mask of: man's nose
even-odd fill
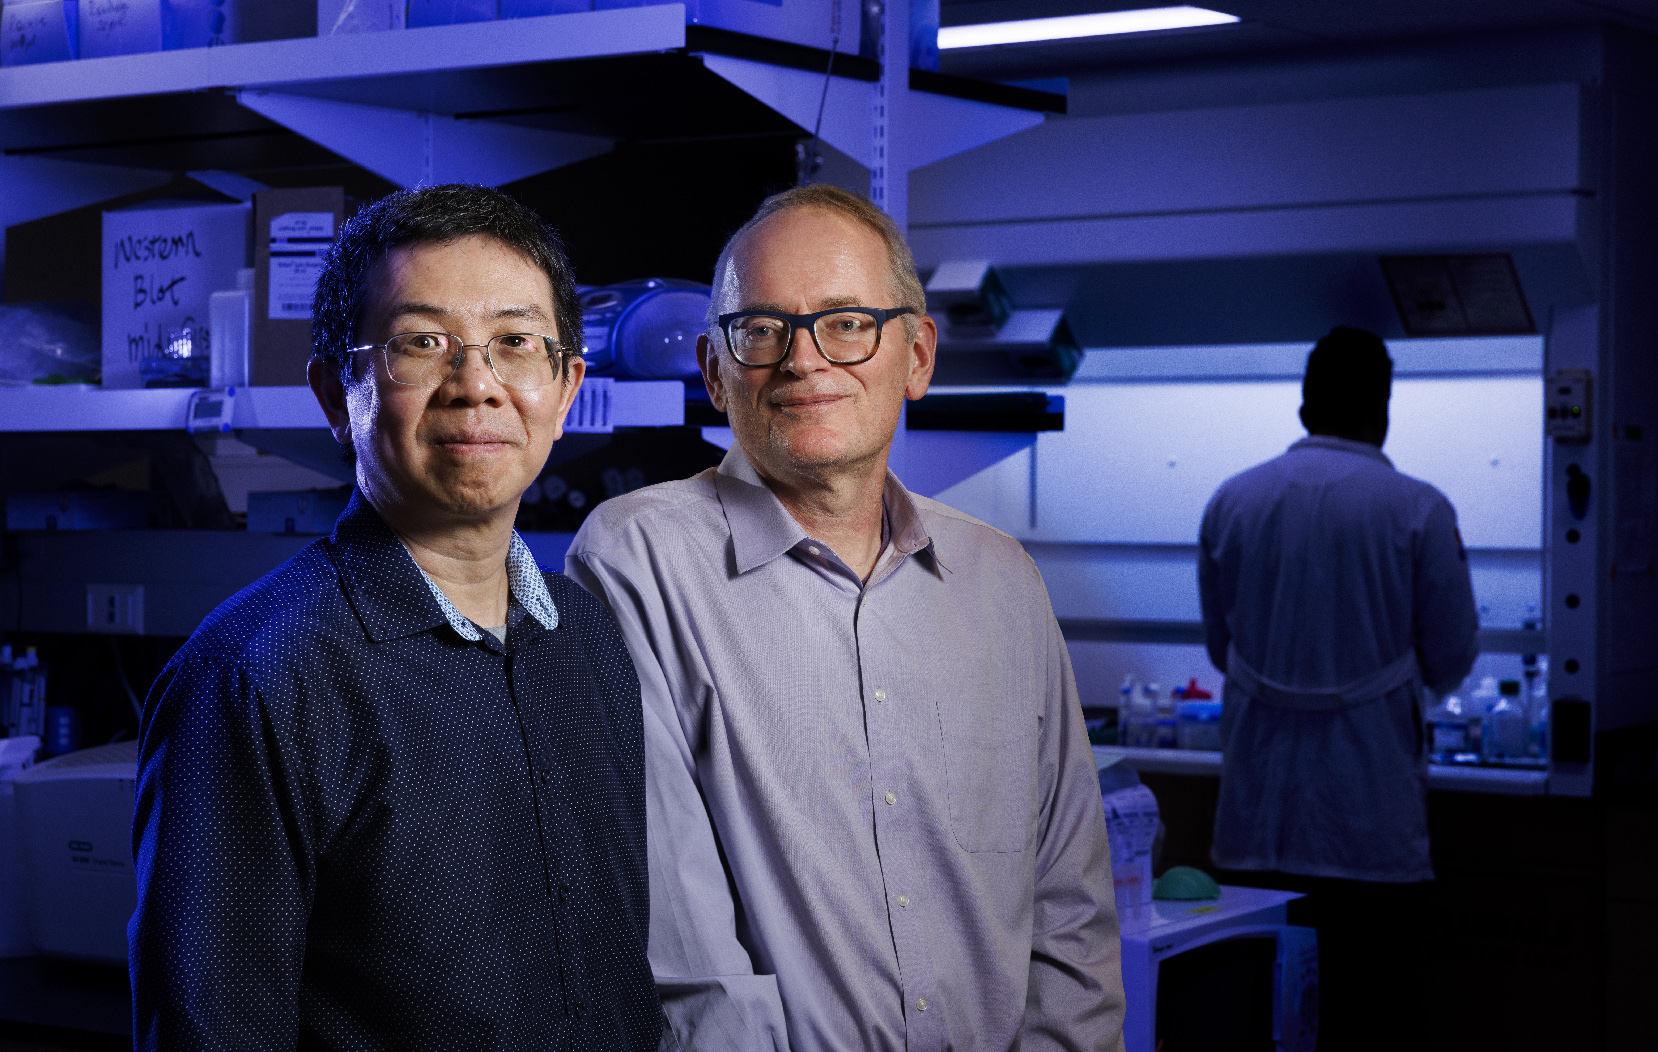
[[[807,327],[797,327],[794,331],[788,354],[778,366],[798,376],[804,376],[827,368],[831,365],[818,349],[811,329]]]
[[[463,401],[469,404],[480,404],[493,400],[498,400],[501,394],[501,384],[486,359],[487,345],[464,344],[455,353],[461,357],[459,363],[445,380],[442,387],[445,401]]]

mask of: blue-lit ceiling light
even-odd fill
[[[938,45],[939,50],[1036,42],[1220,25],[1239,22],[1238,16],[1193,6],[1173,6],[939,28]]]

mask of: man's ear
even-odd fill
[[[721,412],[726,412],[726,400],[724,386],[719,370],[719,352],[713,347],[709,335],[705,332],[699,335],[697,343],[697,358],[710,399],[714,407]]]
[[[923,316],[918,324],[915,336],[911,341],[911,363],[905,391],[906,397],[911,400],[916,400],[926,395],[936,364],[938,337],[938,329],[932,317]]]
[[[337,364],[319,356],[312,356],[307,363],[307,380],[328,421],[330,430],[336,441],[343,445],[351,443],[350,421],[345,390]]]
[[[554,432],[554,442],[563,437],[564,424],[570,410],[573,406],[584,379],[586,364],[585,359],[580,356],[572,356],[567,363],[568,375],[563,381],[563,389]]]

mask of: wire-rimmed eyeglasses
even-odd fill
[[[495,336],[483,345],[467,344],[459,337],[439,332],[410,332],[396,335],[382,345],[365,345],[351,348],[352,353],[376,350],[382,351],[388,374],[394,382],[409,386],[438,387],[448,380],[464,363],[466,348],[476,347],[482,350],[485,363],[503,385],[519,388],[536,388],[553,383],[563,372],[565,350],[555,338],[532,333],[512,333]]]
[[[772,366],[788,358],[796,330],[804,328],[809,331],[820,354],[829,362],[840,365],[856,365],[868,360],[877,352],[885,324],[894,317],[916,313],[915,307],[902,306],[894,308],[840,307],[807,314],[792,314],[766,310],[746,310],[719,315],[717,321],[737,362],[750,366]]]

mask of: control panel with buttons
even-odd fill
[[[1548,435],[1562,442],[1587,442],[1591,437],[1591,373],[1585,369],[1558,370],[1548,381],[1545,400],[1545,430]]]

